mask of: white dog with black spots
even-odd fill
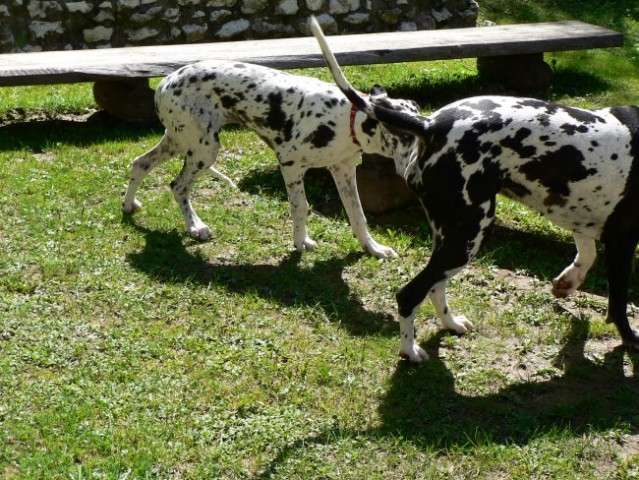
[[[379,244],[371,237],[358,195],[355,170],[363,152],[394,157],[397,162],[414,151],[416,142],[414,138],[404,140],[392,134],[378,121],[352,106],[343,93],[332,84],[313,78],[293,75],[280,71],[251,64],[223,61],[206,61],[183,67],[163,79],[156,90],[155,103],[159,117],[166,130],[164,136],[156,146],[133,161],[130,179],[123,206],[125,212],[132,213],[142,206],[136,198],[137,189],[148,173],[159,164],[178,154],[184,154],[184,167],[171,184],[173,195],[182,211],[189,235],[202,241],[212,236],[211,230],[194,211],[190,196],[193,182],[208,170],[232,185],[232,181],[213,168],[220,145],[220,129],[227,124],[242,124],[252,129],[275,151],[286,186],[294,228],[294,246],[299,251],[312,248],[317,244],[307,234],[308,203],[305,194],[303,177],[308,168],[326,167],[331,173],[355,235],[364,249],[378,258],[397,256],[393,249]],[[373,104],[417,114],[417,107],[413,102],[389,99],[382,88],[374,87],[367,99]]]

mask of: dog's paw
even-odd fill
[[[189,235],[193,238],[200,241],[209,240],[212,236],[212,231],[207,225],[203,224],[202,225],[196,226],[189,228]]]
[[[585,275],[583,275],[579,269],[573,266],[569,266],[556,278],[553,280],[552,293],[556,298],[566,298],[577,290],[581,285],[585,279]]]
[[[125,202],[123,204],[123,209],[124,213],[128,214],[132,214],[141,209],[142,208],[142,204],[136,199],[133,200],[133,201],[129,203]]]
[[[428,355],[425,350],[415,343],[411,344],[413,345],[407,347],[403,347],[400,349],[399,356],[404,359],[414,363],[421,363],[424,361],[429,359]]]
[[[317,242],[316,242],[309,237],[308,236],[301,242],[296,242],[296,249],[298,252],[302,252],[306,250],[311,250],[317,247]]]
[[[444,329],[452,331],[459,335],[464,335],[469,331],[473,329],[473,323],[464,316],[453,316],[451,320],[443,322]]]
[[[395,250],[389,247],[379,244],[375,242],[365,247],[367,251],[377,258],[380,259],[398,257],[398,255]]]

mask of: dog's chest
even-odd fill
[[[409,177],[426,197],[444,185],[451,186],[462,199],[463,204],[470,205],[489,201],[498,191],[525,204],[542,214],[561,227],[598,238],[608,218],[627,192],[626,184],[632,167],[639,157],[637,135],[632,126],[613,109],[590,112],[535,100],[505,97],[478,97],[453,104],[433,114],[424,154]]]

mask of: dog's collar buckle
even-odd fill
[[[350,135],[353,142],[355,144],[358,146],[362,146],[361,145],[357,138],[355,131],[355,119],[358,108],[355,104],[352,104],[350,114]]]

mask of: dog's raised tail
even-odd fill
[[[319,45],[326,63],[337,85],[349,101],[368,114],[374,116],[374,110],[371,104],[355,90],[346,78],[338,64],[336,59],[327,42],[322,29],[318,21],[315,16],[311,16],[310,21],[310,28]]]
[[[313,15],[310,19],[310,28],[319,45],[326,63],[338,87],[352,104],[365,113],[370,117],[393,126],[408,133],[420,136],[424,134],[424,123],[415,116],[408,113],[387,108],[373,103],[357,91],[348,81],[340,68],[338,63],[327,42],[320,25],[316,18]]]

